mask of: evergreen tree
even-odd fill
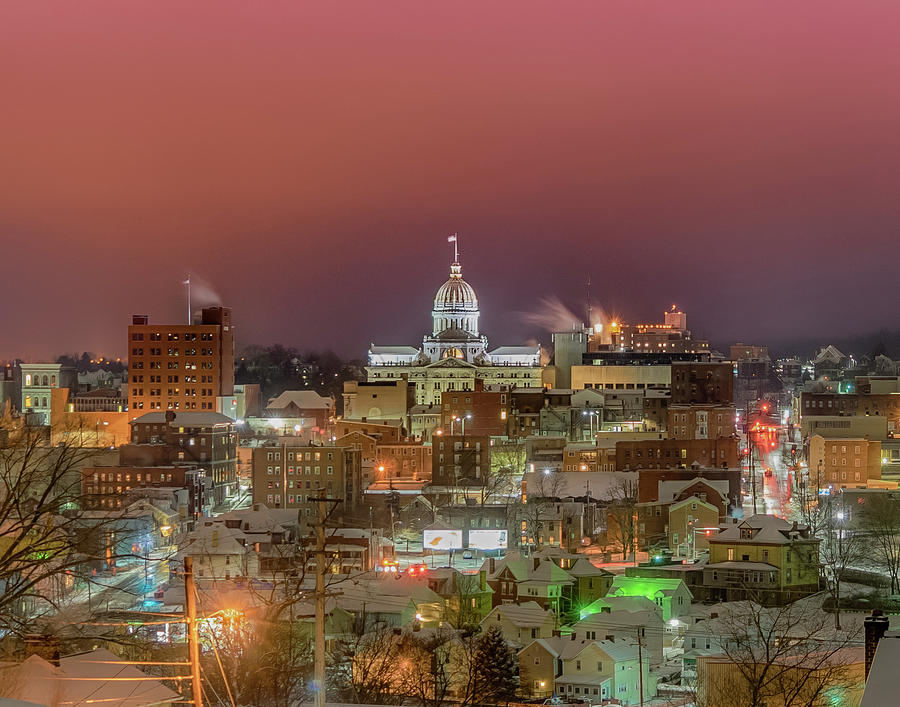
[[[479,638],[475,653],[475,675],[477,688],[476,701],[482,704],[502,703],[514,700],[517,687],[517,660],[516,655],[507,644],[499,626],[493,625]]]

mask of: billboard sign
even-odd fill
[[[462,531],[456,529],[426,530],[423,530],[423,549],[438,550],[453,550],[462,548]]]
[[[469,531],[469,548],[475,549],[486,550],[506,549],[508,546],[508,531],[505,529],[473,529]]]

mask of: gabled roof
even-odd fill
[[[643,596],[608,596],[597,599],[582,610],[582,615],[584,618],[597,613],[601,613],[602,608],[609,608],[609,613],[620,612],[633,613],[645,611],[660,611],[659,607],[651,600]]]
[[[716,535],[709,538],[709,542],[714,543],[732,542],[737,543],[754,543],[783,545],[791,543],[790,533],[794,530],[794,524],[774,515],[758,514],[749,517],[736,524],[728,525]],[[741,538],[741,531],[748,528],[752,530],[751,538]],[[800,536],[797,540],[816,542],[814,538],[804,538]],[[806,526],[798,526],[796,530],[805,532]]]
[[[571,628],[575,630],[587,627],[594,627],[607,629],[623,629],[627,627],[652,626],[662,625],[662,614],[657,606],[654,610],[638,611],[628,611],[602,612],[589,615],[573,624]]]
[[[697,477],[687,480],[665,481],[658,481],[658,502],[663,503],[671,502],[677,495],[696,483],[701,482],[719,493],[720,497],[724,499],[728,497],[729,485],[728,480],[714,480],[701,477]]]
[[[525,581],[530,582],[535,582],[552,584],[571,583],[573,578],[567,571],[562,569],[550,560],[541,560],[537,568],[530,571]]]
[[[588,640],[573,640],[570,636],[538,639],[527,645],[526,649],[536,643],[542,647],[554,657],[563,660],[569,660],[575,658],[586,650],[593,647],[599,649],[605,653],[615,662],[620,662],[638,659],[638,648],[623,642]],[[581,680],[582,676],[563,675],[556,679],[561,681]]]
[[[178,550],[177,557],[204,555],[221,555],[244,554],[248,551],[247,544],[247,536],[240,530],[226,527],[223,523],[213,523],[209,525],[203,524],[188,534]]]
[[[0,690],[6,695],[36,705],[84,705],[90,703],[114,705],[118,707],[140,707],[170,703],[180,699],[180,695],[134,666],[114,663],[122,659],[104,648],[61,658],[59,668],[34,654],[20,664],[5,664],[0,671],[4,685]],[[123,678],[137,678],[132,681]]]
[[[513,624],[517,626],[528,628],[534,628],[542,626],[548,618],[554,618],[553,612],[542,607],[534,601],[529,601],[519,604],[500,604],[492,610],[491,615],[495,612]],[[489,621],[487,617],[481,622],[484,624]]]
[[[647,590],[655,592],[666,590],[673,591],[683,587],[687,590],[687,586],[681,578],[633,577],[618,575],[614,579],[610,591],[610,595],[621,590],[623,596],[641,596],[649,598]]]
[[[285,391],[273,398],[269,399],[266,409],[277,410],[286,408],[292,403],[297,407],[301,409],[316,409],[331,410],[333,406],[333,400],[320,395],[314,391],[308,390],[298,390],[296,391]]]
[[[537,639],[525,647],[527,648],[536,643],[542,647],[554,657],[566,660],[573,658],[579,654],[585,649],[587,642],[583,641],[572,640],[568,637],[557,637]]]
[[[691,496],[673,504],[669,508],[670,511],[679,509],[688,504],[696,503],[697,504],[712,510],[717,511],[717,508],[712,504],[706,501],[701,500],[698,496]]]
[[[586,558],[582,557],[576,561],[572,567],[566,571],[570,574],[575,577],[608,576],[613,576],[613,573],[601,568],[596,567]]]

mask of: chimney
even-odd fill
[[[489,570],[492,575],[495,573],[496,562],[495,558],[491,557],[490,559],[489,557]]]
[[[889,627],[889,619],[878,609],[874,609],[871,616],[867,617],[864,621],[865,661],[865,677],[867,680],[878,644],[881,639]]]
[[[574,631],[570,636],[571,641],[575,641],[576,639],[576,634]]]
[[[533,570],[537,570],[540,564],[541,559],[537,557],[533,557]]]

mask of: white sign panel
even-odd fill
[[[450,529],[448,530],[423,530],[423,548],[427,550],[453,550],[462,548],[462,530]]]
[[[508,546],[508,531],[505,529],[473,529],[469,531],[469,548],[485,550],[506,549]]]

